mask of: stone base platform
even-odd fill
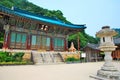
[[[110,71],[101,70],[103,69],[99,70],[98,69],[97,76],[105,78],[111,80],[120,80],[120,72],[117,70],[113,71],[115,70],[110,70],[112,71],[108,70]]]
[[[120,72],[118,71],[110,71],[98,70],[97,75],[90,75],[91,78],[94,78],[98,80],[120,80]]]
[[[111,79],[106,79],[98,76],[96,75],[90,75],[90,77],[95,79],[98,80],[109,80]]]

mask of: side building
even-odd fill
[[[57,19],[53,19],[48,17],[34,14],[14,7],[12,7],[12,9],[7,8],[1,5],[0,6],[0,25],[1,23],[0,27],[3,27],[3,30],[5,30],[4,38],[4,42],[3,47],[5,49],[12,49],[29,50],[33,50],[50,51],[67,51],[68,49],[68,43],[67,38],[69,34],[71,34],[76,33],[85,29],[86,28],[85,25],[79,25],[71,24],[67,24]]]
[[[104,52],[100,51],[99,46],[99,44],[88,43],[83,49],[83,50],[86,54],[86,60],[87,62],[96,61],[103,60],[104,56]],[[111,55],[114,61],[115,60],[120,60],[120,37],[116,38],[114,38],[115,47],[116,46],[117,46],[116,50],[112,52],[112,55]]]
[[[83,50],[86,54],[86,61],[88,62],[99,61],[103,60],[103,54],[100,53],[102,53],[99,49],[99,44],[88,43],[83,49]]]
[[[113,59],[117,59],[120,60],[120,37],[116,38],[114,38],[114,42],[117,47],[115,51],[112,52],[112,55]]]

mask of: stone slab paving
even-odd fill
[[[95,80],[95,79],[88,77],[92,74],[96,74],[98,69],[100,69],[104,62],[93,62],[91,63],[85,63],[69,64],[62,64],[40,65],[28,65],[12,66],[0,66],[0,80]],[[113,62],[114,64],[119,70],[120,72],[120,61],[115,61],[117,62]]]

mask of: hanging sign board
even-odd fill
[[[82,53],[81,56],[82,57],[86,57],[86,53]]]

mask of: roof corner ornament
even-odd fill
[[[13,7],[12,5],[11,10],[14,10],[14,6]]]

